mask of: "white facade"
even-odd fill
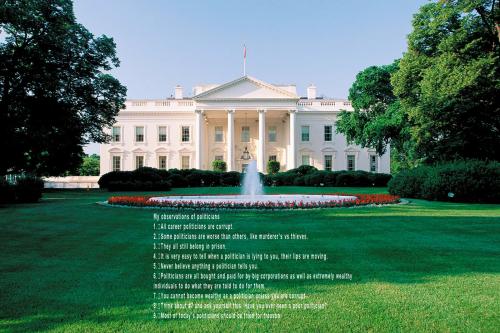
[[[242,171],[250,161],[242,158],[243,152],[247,149],[252,160],[256,160],[259,171],[266,172],[267,160],[274,159],[280,162],[281,170],[288,170],[307,163],[321,170],[359,170],[390,173],[389,152],[379,157],[374,150],[347,144],[344,136],[336,133],[335,123],[340,110],[352,110],[351,104],[346,100],[316,98],[316,87],[310,86],[307,91],[308,98],[299,98],[294,85],[272,85],[247,76],[222,85],[197,86],[193,90],[195,95],[191,98],[183,98],[182,88],[176,87],[175,98],[160,100],[127,100],[125,109],[120,112],[112,129],[106,129],[113,137],[111,142],[100,146],[101,175],[113,170],[133,170],[141,166],[160,168],[194,168],[211,170],[214,159],[222,159],[227,162],[228,171]]]

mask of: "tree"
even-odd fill
[[[100,159],[99,155],[95,154],[91,154],[93,155],[88,155],[84,157],[81,165],[79,169],[79,175],[82,176],[98,176],[100,173]]]
[[[75,171],[80,165],[83,154],[82,146],[90,142],[106,142],[110,137],[103,132],[104,127],[112,125],[119,110],[124,107],[126,88],[115,78],[107,72],[119,64],[113,39],[106,36],[96,37],[76,21],[71,0],[5,0],[0,3],[0,30],[5,37],[0,44],[0,132],[2,136],[0,148],[6,158],[0,160],[0,174],[11,172],[27,172],[42,175],[55,175]]]
[[[348,142],[353,142],[364,147],[375,148],[380,155],[386,152],[388,146],[391,145],[391,169],[396,170],[411,164],[410,159],[411,144],[409,140],[408,119],[401,109],[400,104],[393,92],[393,88],[391,84],[391,77],[398,69],[398,60],[389,65],[369,67],[357,74],[356,79],[349,91],[349,98],[354,109],[352,112],[344,111],[340,113],[336,128],[337,132],[344,134]]]
[[[270,174],[275,174],[279,172],[280,170],[280,162],[278,161],[269,160],[267,163],[267,172]]]
[[[225,172],[227,168],[227,165],[225,161],[221,160],[214,160],[212,163],[213,170],[216,171],[221,172]]]
[[[424,5],[414,17],[413,30],[408,38],[408,50],[400,61],[399,69],[392,77],[392,83],[396,97],[400,100],[402,109],[411,123],[411,137],[415,144],[416,157],[427,163],[458,158],[500,159],[500,146],[498,142],[500,135],[500,79],[499,42],[494,27],[499,4],[495,1],[463,0],[461,1],[442,1]]]

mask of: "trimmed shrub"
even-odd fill
[[[221,174],[221,185],[224,186],[239,186],[241,182],[241,177],[242,177],[240,173],[235,171],[229,171],[231,172],[226,172]]]
[[[305,176],[298,176],[300,177],[295,177],[293,181],[293,185],[296,186],[305,186]]]
[[[477,202],[496,203],[500,202],[500,163],[475,160],[463,160],[438,164],[434,166],[422,166],[401,172],[394,177],[389,183],[389,192],[404,197],[443,201],[466,202]]]
[[[225,161],[221,160],[214,160],[212,163],[212,165],[213,171],[220,172],[225,172],[227,169],[227,165]]]
[[[325,180],[324,182],[326,175],[330,172],[326,171],[317,171],[312,173],[311,173],[304,176],[304,182],[306,186],[324,186]]]
[[[388,184],[388,189],[391,194],[398,193],[399,196],[409,198],[417,198],[422,197],[421,191],[423,182],[428,176],[429,170],[430,172],[430,167],[424,166],[415,168],[401,171],[394,177],[391,180]]]
[[[44,183],[42,179],[37,177],[31,176],[25,176],[23,177],[17,178],[14,188],[17,203],[18,202],[25,203],[29,203],[38,202],[42,196],[42,192],[44,187]]]
[[[301,176],[318,171],[318,169],[312,166],[307,165],[303,165],[299,167],[298,168],[287,171],[287,172],[294,173]]]
[[[273,161],[271,160],[267,162],[267,172],[270,174],[275,174],[279,172],[280,170],[280,162],[278,161]]]
[[[173,188],[178,188],[187,187],[188,185],[186,178],[181,175],[177,173],[172,173],[168,179],[168,180]]]
[[[112,190],[126,190],[129,185],[131,190],[138,190],[142,188],[152,190],[156,188],[152,183],[162,183],[160,190],[166,190],[166,181],[174,188],[189,187],[235,186],[241,185],[244,174],[235,171],[229,172],[220,172],[194,169],[182,170],[174,169],[164,170],[146,167],[131,171],[116,171],[105,174],[99,180],[100,187]],[[265,175],[259,173],[262,183],[268,186],[368,186],[385,186],[392,175],[371,173],[363,171],[329,171],[319,170],[311,166],[302,166],[288,171]]]
[[[11,203],[15,202],[15,188],[13,184],[12,186],[9,182],[2,178],[1,180],[0,178],[0,204]]]

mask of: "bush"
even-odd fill
[[[42,179],[32,176],[26,176],[17,178],[14,188],[17,203],[18,202],[25,203],[29,203],[38,202],[42,196],[42,192],[44,187],[44,183]]]
[[[242,176],[239,172],[233,171],[229,172],[226,172],[221,174],[221,185],[224,186],[239,186],[241,182],[241,178]]]
[[[219,160],[214,160],[212,163],[212,165],[213,171],[220,172],[225,172],[227,168],[227,165],[225,161]]]
[[[305,176],[298,176],[300,177],[295,177],[293,181],[293,185],[296,186],[305,186]]]
[[[2,178],[1,180],[0,178],[0,204],[11,203],[15,202],[15,187],[9,183],[9,182]]]
[[[166,190],[171,187],[179,188],[186,187],[201,187],[224,186],[239,186],[241,174],[238,172],[220,172],[194,169],[182,170],[175,169],[165,170],[161,170],[145,167],[132,171],[116,171],[110,172],[102,176],[98,181],[100,188],[106,188],[111,191],[140,190]]]
[[[101,176],[98,182],[100,188],[105,188],[111,191],[120,191],[159,190],[166,191],[170,189],[170,172],[165,170],[160,170],[148,167],[144,167],[131,171],[113,171]]]
[[[430,200],[464,202],[483,202],[496,203],[500,202],[500,163],[475,160],[463,160],[438,164],[434,166],[422,166],[401,172],[394,177],[389,183],[389,192],[403,197],[414,198],[420,198]]]
[[[145,167],[132,171],[116,171],[105,174],[99,180],[100,187],[112,190],[128,190],[127,185],[132,190],[138,190],[142,188],[155,189],[155,183],[163,184],[160,190],[165,190],[167,181],[173,188],[192,187],[235,186],[241,185],[244,174],[235,171],[229,172],[221,172],[195,169],[181,170],[175,169],[161,170]],[[387,174],[378,174],[361,171],[321,171],[311,166],[302,166],[298,168],[283,172],[271,173],[267,175],[259,174],[262,183],[269,186],[386,186],[391,176]]]
[[[188,183],[185,177],[177,173],[172,173],[168,179],[168,180],[173,188],[180,188],[187,187]]]
[[[300,176],[304,176],[304,175],[318,171],[318,169],[312,166],[307,165],[303,165],[299,167],[298,168],[287,171],[287,172],[294,173]]]
[[[280,171],[280,162],[276,161],[273,161],[271,160],[267,162],[267,172],[270,174],[274,174]]]

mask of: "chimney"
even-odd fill
[[[178,84],[175,88],[175,99],[183,99],[183,90],[181,86],[179,85]]]
[[[307,89],[307,98],[310,99],[316,99],[316,88],[312,83]]]

